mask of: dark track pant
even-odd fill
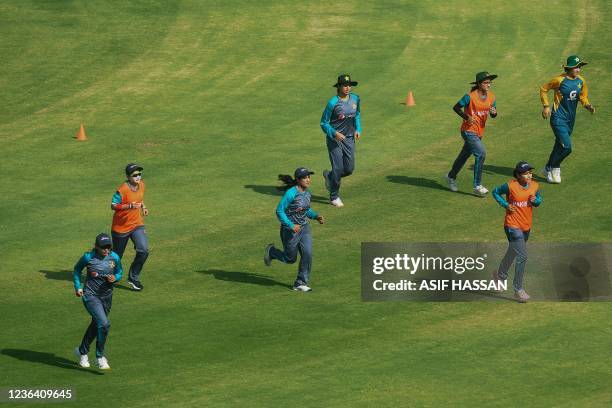
[[[570,127],[562,125],[551,125],[555,138],[555,142],[548,161],[546,165],[547,170],[554,168],[560,168],[563,160],[570,155],[572,151],[571,138],[571,131]]]
[[[295,233],[291,230],[285,227],[281,226],[280,233],[281,239],[283,243],[284,251],[281,251],[273,246],[270,251],[271,258],[289,264],[296,263],[298,251],[300,255],[300,262],[297,277],[293,286],[305,285],[309,283],[312,261],[312,243],[311,228],[309,224],[304,224],[299,232]]]
[[[483,143],[480,137],[474,133],[468,132],[461,132],[461,135],[464,140],[464,144],[462,149],[454,162],[451,170],[448,174],[448,178],[456,179],[457,175],[471,155],[475,156],[473,183],[474,188],[475,187],[482,184],[482,171],[486,155],[486,151]]]
[[[129,270],[129,275],[128,279],[132,281],[139,282],[139,277],[142,270],[143,266],[147,259],[149,252],[148,247],[148,243],[144,227],[139,227],[128,233],[122,234],[112,231],[113,251],[118,254],[121,259],[122,257],[128,242],[131,239],[133,243],[136,254]]]
[[[329,175],[330,197],[331,200],[338,198],[341,181],[341,177],[347,177],[353,173],[355,165],[355,141],[353,136],[348,137],[342,142],[327,137],[327,146],[332,169]]]
[[[529,231],[524,231],[515,228],[505,227],[504,229],[509,241],[509,245],[506,253],[498,269],[498,276],[503,280],[507,280],[508,272],[513,262],[515,261],[515,273],[513,283],[513,287],[515,291],[523,289],[523,280],[527,258],[527,250],[526,243],[529,237]]]
[[[92,342],[96,338],[96,358],[104,357],[104,349],[106,340],[110,330],[110,322],[108,318],[112,305],[112,294],[105,297],[100,297],[92,295],[83,295],[83,303],[87,311],[92,317],[91,323],[86,330],[79,348],[79,353],[83,355],[88,354]]]

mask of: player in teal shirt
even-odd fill
[[[352,81],[348,74],[339,75],[337,82],[334,86],[337,90],[337,95],[331,98],[324,109],[320,123],[321,128],[326,136],[326,142],[332,169],[331,171],[325,170],[323,172],[326,187],[330,194],[330,202],[333,206],[340,207],[344,205],[339,196],[341,178],[349,176],[353,173],[355,165],[355,140],[360,140],[361,130],[360,101],[359,96],[350,92],[352,87],[357,85],[357,81]]]
[[[272,244],[265,246],[264,260],[265,266],[270,266],[272,260],[276,259],[284,263],[292,264],[296,262],[298,251],[301,257],[297,276],[292,290],[304,292],[312,291],[308,285],[310,278],[312,259],[312,240],[310,224],[307,219],[316,219],[320,224],[324,224],[324,218],[316,213],[310,206],[311,194],[308,190],[313,172],[302,167],[295,170],[293,179],[288,175],[280,175],[279,179],[285,183],[286,192],[277,207],[276,212],[278,218],[281,223],[280,236],[285,250],[281,251]]]
[[[82,298],[84,306],[92,318],[90,324],[86,330],[80,346],[74,350],[75,354],[79,359],[79,365],[86,368],[90,366],[88,358],[88,354],[91,343],[96,339],[96,359],[99,369],[111,369],[104,354],[105,343],[110,329],[110,322],[108,318],[112,305],[112,296],[114,284],[121,280],[123,271],[119,256],[111,251],[112,241],[109,235],[102,233],[96,237],[94,249],[84,254],[75,265],[73,275],[75,295]],[[84,289],[81,281],[81,272],[85,267],[87,271],[87,277]]]
[[[540,97],[543,107],[542,115],[544,119],[550,118],[550,122],[555,138],[555,143],[543,172],[549,183],[561,183],[561,163],[572,151],[571,135],[573,131],[578,101],[593,114],[596,110],[590,103],[588,97],[588,89],[585,79],[579,74],[581,67],[587,64],[574,54],[568,58],[564,66],[565,72],[555,77],[540,88]],[[554,98],[552,112],[549,104],[547,92],[554,89]]]

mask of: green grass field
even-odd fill
[[[80,407],[252,406],[373,407],[385,406],[600,407],[612,405],[610,353],[612,346],[610,303],[458,303],[362,302],[360,298],[360,242],[504,241],[502,209],[491,199],[447,192],[440,180],[461,147],[458,118],[450,108],[467,91],[476,71],[486,70],[499,75],[493,86],[500,116],[487,124],[484,184],[491,188],[508,180],[515,162],[524,159],[541,168],[548,157],[554,139],[548,123],[540,118],[539,86],[559,72],[566,56],[575,52],[591,64],[584,69],[596,115],[580,110],[573,136],[574,151],[564,164],[564,184],[557,186],[542,184],[543,205],[536,213],[533,242],[605,242],[612,237],[610,127],[612,86],[609,49],[612,6],[607,1],[491,2],[479,1],[362,1],[354,3],[258,1],[4,1],[0,3],[1,174],[0,285],[0,387],[73,387]],[[71,287],[71,269],[99,231],[110,231],[112,195],[123,179],[123,167],[133,160],[143,165],[150,213],[147,224],[151,253],[142,275],[145,291],[135,294],[123,286],[115,289],[107,354],[113,370],[103,373],[76,367],[72,353],[90,319]],[[318,172],[313,181],[314,208],[327,218],[326,225],[314,225],[313,293],[301,294],[288,290],[298,268],[277,263],[266,269],[261,261],[264,245],[278,239],[276,176],[304,165]],[[362,98],[363,137],[358,146],[356,172],[343,183],[344,209],[328,206],[320,173],[329,163],[319,119],[337,76],[345,71],[361,83],[354,89]],[[471,191],[471,173],[468,167],[459,176],[460,190]],[[90,139],[79,143],[73,138],[82,122]],[[408,108],[401,104],[411,89],[418,105]],[[134,251],[125,251],[128,267]]]

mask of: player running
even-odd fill
[[[284,263],[292,264],[296,261],[298,251],[301,257],[297,277],[293,286],[294,291],[308,292],[312,290],[308,285],[310,278],[312,259],[312,242],[311,229],[308,218],[317,220],[320,224],[324,224],[324,218],[316,213],[310,206],[311,194],[308,190],[313,172],[301,167],[294,171],[294,178],[288,175],[279,175],[279,180],[283,181],[285,185],[281,188],[287,190],[277,207],[276,212],[278,218],[281,223],[280,234],[284,249],[282,252],[272,244],[268,244],[265,248],[264,257],[265,266],[270,266],[272,260],[276,259]]]
[[[335,86],[338,94],[329,100],[322,115],[320,125],[326,136],[327,147],[332,168],[331,172],[327,170],[322,171],[326,188],[330,194],[330,203],[336,207],[344,207],[343,203],[339,196],[341,178],[349,176],[353,173],[355,165],[355,140],[359,140],[361,135],[360,102],[359,96],[351,92],[352,87],[357,86],[358,82],[352,81],[348,73],[339,76]]]
[[[480,196],[486,195],[489,190],[482,185],[482,172],[486,154],[485,147],[482,141],[486,122],[489,115],[494,119],[497,115],[495,95],[490,90],[493,80],[498,76],[483,72],[478,72],[469,93],[464,95],[452,108],[463,120],[460,130],[464,143],[463,147],[456,159],[450,171],[445,177],[451,191],[458,191],[456,180],[457,175],[471,155],[475,156],[473,183],[473,192]]]
[[[112,197],[111,208],[114,212],[112,223],[112,237],[114,250],[121,259],[123,255],[129,239],[133,241],[136,254],[129,270],[128,283],[133,290],[139,291],[144,288],[140,280],[140,274],[149,253],[147,237],[145,231],[143,216],[148,216],[149,212],[144,203],[145,184],[142,178],[143,167],[130,162],[125,168],[125,172],[128,179],[121,185]]]
[[[110,323],[108,317],[111,309],[114,284],[122,278],[123,272],[120,259],[116,253],[111,251],[112,245],[111,236],[101,232],[96,238],[94,248],[82,256],[74,267],[73,278],[75,293],[77,297],[81,297],[86,310],[92,317],[91,322],[86,330],[81,343],[74,351],[79,360],[79,366],[86,368],[90,367],[88,354],[91,343],[96,339],[96,361],[99,368],[105,370],[111,369],[104,354],[105,343],[110,329]],[[81,273],[84,268],[87,268],[85,289],[81,282]]]
[[[595,109],[588,100],[588,89],[585,79],[579,74],[581,67],[588,64],[575,55],[568,57],[564,67],[565,72],[555,77],[540,88],[540,97],[543,107],[542,115],[544,119],[550,118],[550,124],[555,136],[555,142],[547,164],[543,170],[543,174],[549,183],[561,184],[561,163],[572,152],[571,135],[573,130],[578,100],[589,111],[593,114]],[[550,89],[554,90],[554,96],[552,113],[549,105],[548,94]]]
[[[533,207],[538,207],[542,201],[537,182],[532,179],[532,171],[533,167],[526,162],[522,161],[515,166],[514,173],[515,179],[494,189],[492,195],[499,204],[506,209],[504,228],[509,244],[507,251],[499,267],[498,271],[493,273],[493,280],[507,280],[509,268],[515,260],[515,273],[513,283],[513,288],[515,292],[515,298],[522,303],[527,301],[530,297],[523,288],[523,280],[527,256],[526,244],[532,227],[532,215]],[[506,195],[505,200],[501,195]]]

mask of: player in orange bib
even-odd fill
[[[474,85],[469,93],[464,95],[452,109],[463,119],[461,127],[461,135],[464,141],[463,147],[453,164],[452,168],[445,178],[451,191],[458,191],[456,180],[457,175],[471,155],[475,156],[473,186],[473,190],[476,195],[483,196],[489,192],[482,184],[482,171],[486,153],[482,139],[488,115],[495,119],[497,115],[495,95],[490,90],[493,80],[498,76],[485,72],[479,72],[476,76],[476,81],[470,84]]]
[[[143,216],[148,216],[149,212],[144,203],[145,184],[142,180],[142,167],[132,162],[126,166],[125,172],[128,179],[120,186],[113,196],[111,206],[114,213],[112,224],[112,238],[114,251],[121,258],[130,238],[134,244],[136,255],[129,269],[128,283],[133,290],[142,291],[143,287],[139,277],[149,253],[147,238],[145,231]]]
[[[506,280],[511,265],[516,258],[513,286],[515,295],[519,302],[526,302],[530,297],[523,288],[523,280],[527,256],[527,250],[526,245],[532,225],[532,215],[533,207],[538,207],[542,201],[537,182],[532,180],[532,171],[533,167],[526,162],[522,161],[515,166],[514,173],[515,179],[494,189],[492,195],[499,204],[507,210],[504,222],[504,229],[509,242],[509,246],[497,272],[492,275],[495,280]],[[501,196],[506,194],[506,199]]]

